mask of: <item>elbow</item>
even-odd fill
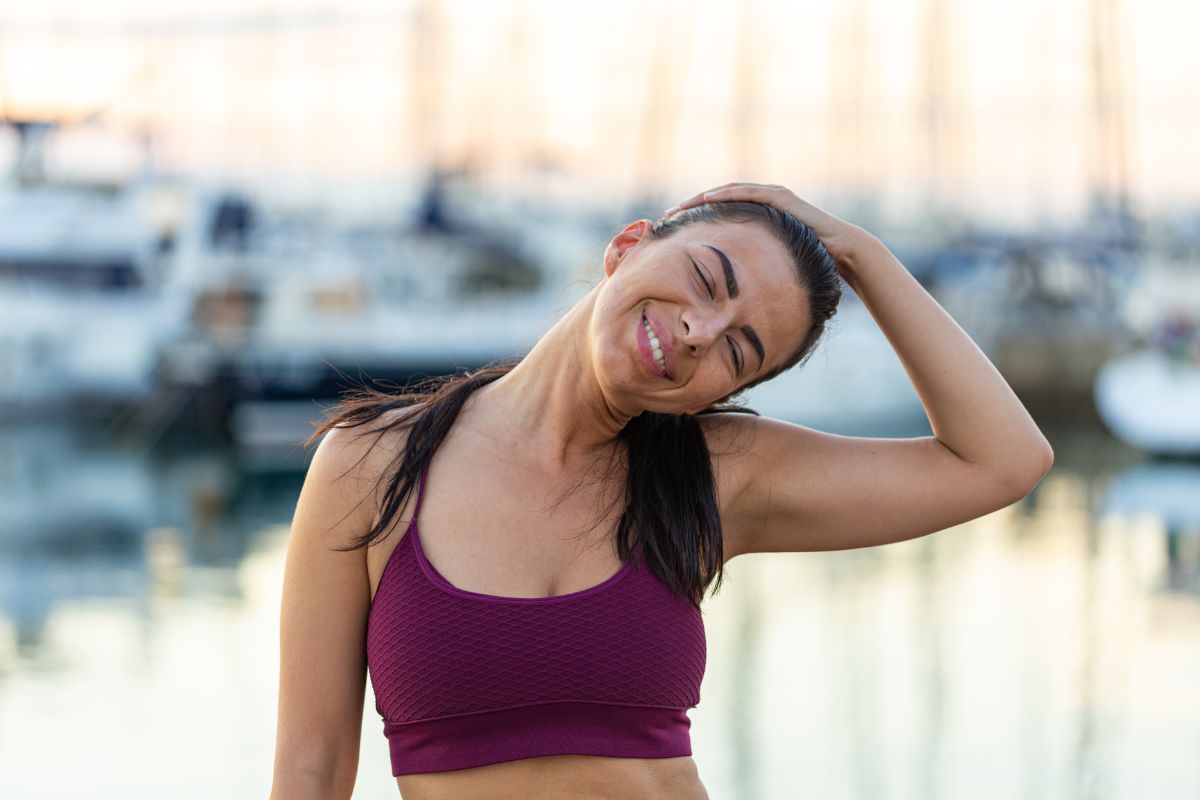
[[[1039,447],[1037,457],[1031,460],[1030,465],[1010,475],[1009,484],[1012,488],[1016,500],[1026,497],[1036,488],[1052,468],[1054,461],[1054,452],[1047,441]]]
[[[1054,453],[1052,448],[1048,441],[1045,441],[1040,450],[1040,459],[1038,463],[1038,467],[1034,472],[1035,477],[1034,486],[1042,480],[1051,469],[1054,463]]]

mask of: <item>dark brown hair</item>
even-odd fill
[[[699,608],[709,584],[718,590],[724,573],[722,529],[708,446],[696,416],[726,412],[758,414],[734,401],[742,392],[806,360],[820,339],[827,321],[835,314],[842,291],[835,262],[814,232],[791,214],[766,205],[746,202],[704,204],[659,221],[649,232],[650,239],[664,239],[685,226],[703,222],[762,224],[785,245],[793,260],[798,279],[807,297],[812,326],[788,358],[761,376],[695,415],[645,412],[630,420],[617,437],[627,455],[623,513],[617,527],[618,554],[624,561],[640,537],[649,568],[677,595]],[[392,410],[411,407],[414,411],[370,430],[381,435],[392,429],[408,429],[406,444],[391,460],[378,523],[342,551],[367,546],[386,535],[471,393],[508,373],[523,357],[495,361],[479,369],[427,379],[397,392],[383,392],[364,384],[343,393],[343,399],[326,410],[326,417],[303,445],[309,446],[333,427],[350,428],[365,425]]]

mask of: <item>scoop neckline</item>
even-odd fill
[[[419,529],[414,518],[406,536],[412,540],[412,546],[421,570],[435,587],[447,593],[468,599],[497,603],[520,604],[547,604],[578,599],[598,593],[619,582],[632,570],[635,553],[631,552],[617,571],[600,583],[574,592],[546,597],[518,597],[487,594],[459,588],[450,583],[427,558],[420,541]],[[640,541],[633,546],[635,551],[640,548]]]

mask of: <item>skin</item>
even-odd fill
[[[616,435],[632,417],[647,409],[677,414],[707,406],[758,374],[758,361],[738,326],[750,323],[757,331],[768,357],[762,370],[785,358],[808,328],[804,296],[785,248],[760,225],[698,223],[662,240],[648,240],[649,220],[634,221],[610,241],[604,256],[605,279],[553,329],[511,373],[475,393],[438,455],[440,502],[431,478],[421,528],[436,531],[426,553],[452,585],[504,596],[550,596],[579,590],[602,582],[620,566],[610,537],[615,517],[582,540],[562,532],[586,527],[599,493],[609,500],[612,485],[576,493],[542,524],[526,518],[514,525],[496,524],[496,514],[548,505],[546,486],[562,493],[565,477],[595,472],[598,459],[611,457]],[[530,797],[535,786],[548,797],[706,798],[693,758],[641,759],[551,755],[443,774],[400,776],[398,782],[403,798]],[[673,331],[677,368],[674,382],[647,373],[637,352],[636,337],[645,306]],[[737,300],[727,298],[718,257],[704,245],[718,246],[735,265],[741,285]],[[477,512],[444,513],[453,503],[448,483],[471,487]],[[488,526],[517,532],[483,549],[466,534]],[[728,336],[733,338],[746,360],[742,376],[737,376]],[[718,291],[714,301],[693,269],[693,257]],[[496,467],[479,476],[481,457]]]
[[[646,409],[680,414],[706,407],[786,356],[808,327],[805,299],[785,248],[761,226],[750,224],[698,224],[656,242],[645,237],[651,222],[639,219],[611,239],[603,255],[604,279],[548,332],[514,370],[473,394],[435,457],[421,519],[427,556],[452,584],[471,591],[514,597],[553,596],[597,585],[619,568],[609,523],[589,528],[602,501],[612,499],[615,487],[586,481],[614,452],[615,438],[628,419]],[[297,504],[286,563],[281,628],[280,704],[273,798],[350,797],[356,772],[365,669],[364,622],[380,578],[402,530],[376,547],[345,553],[330,551],[330,542],[344,543],[375,522],[374,483],[404,442],[397,433],[380,448],[335,428],[320,441]],[[693,760],[547,756],[446,773],[398,777],[403,798],[560,797],[569,786],[572,796],[706,798]],[[675,372],[672,381],[647,373],[639,357],[636,338],[644,307],[672,330]],[[739,297],[728,298],[718,258],[706,245],[721,248],[738,270]],[[769,358],[761,368],[739,326],[754,326]],[[585,485],[544,517],[521,512],[557,502],[581,476]],[[745,362],[743,375],[736,375],[728,337],[732,337]],[[506,532],[484,542],[463,534],[482,529]],[[714,300],[694,270],[693,258],[717,294]],[[478,502],[464,505],[453,500],[468,489]],[[410,518],[412,498],[399,518]],[[481,475],[478,463],[494,465]]]
[[[662,240],[647,240],[650,220],[638,220],[610,240],[604,255],[604,279],[553,327],[514,370],[476,393],[482,400],[478,422],[503,434],[510,443],[531,452],[550,472],[577,469],[579,458],[610,449],[629,420],[646,410],[668,413],[693,413],[728,395],[761,371],[740,326],[747,323],[757,330],[768,356],[762,371],[785,359],[810,325],[805,297],[784,246],[761,227],[753,224],[696,224]],[[673,382],[646,373],[638,354],[636,337],[646,307],[670,329],[677,366]],[[726,296],[719,259],[706,245],[725,251],[739,273],[740,293],[735,301]],[[746,360],[746,372],[738,378],[726,336],[731,338]],[[693,271],[693,258],[718,292],[713,301]]]
[[[604,279],[545,335],[516,369],[471,396],[433,460],[419,523],[427,556],[442,575],[460,589],[502,596],[541,597],[578,591],[606,580],[620,567],[611,533],[616,511],[592,525],[619,485],[594,478],[619,455],[614,438],[629,419],[644,410],[692,414],[783,360],[808,329],[807,303],[782,245],[755,224],[697,224],[657,242],[645,238],[650,222],[639,219],[615,236],[604,251]],[[891,543],[939,531],[1011,504],[1031,491],[1052,463],[1052,451],[1013,393],[970,339],[874,237],[800,200],[782,187],[738,184],[687,201],[746,199],[778,205],[813,227],[897,350],[928,412],[935,436],[891,439],[840,436],[769,418],[727,414],[698,416],[710,447],[722,520],[725,562],[742,553],[842,549]],[[373,547],[343,553],[329,549],[372,526],[379,506],[373,487],[403,442],[398,433],[371,451],[372,439],[333,429],[320,441],[301,492],[288,546],[281,618],[280,708],[272,799],[351,797],[355,779],[365,686],[365,620],[374,591],[402,530]],[[707,796],[691,758],[625,759],[570,755],[533,758],[446,773],[399,776],[396,782],[405,800],[456,798],[664,798],[704,800]],[[677,373],[667,381],[644,368],[635,343],[643,309],[649,309],[671,332]],[[736,266],[742,291],[736,300],[724,294],[718,261],[708,244],[722,249]],[[756,328],[768,355],[762,368],[739,331],[746,323]],[[727,336],[738,342],[748,367],[742,377],[733,374]],[[693,257],[718,287],[715,300],[695,279]],[[412,497],[396,523],[403,526],[411,516]]]

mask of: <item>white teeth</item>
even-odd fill
[[[648,322],[644,320],[644,329],[645,329],[652,347],[652,353],[654,358],[665,374],[666,370],[665,361],[661,347],[661,343],[655,334]]]

